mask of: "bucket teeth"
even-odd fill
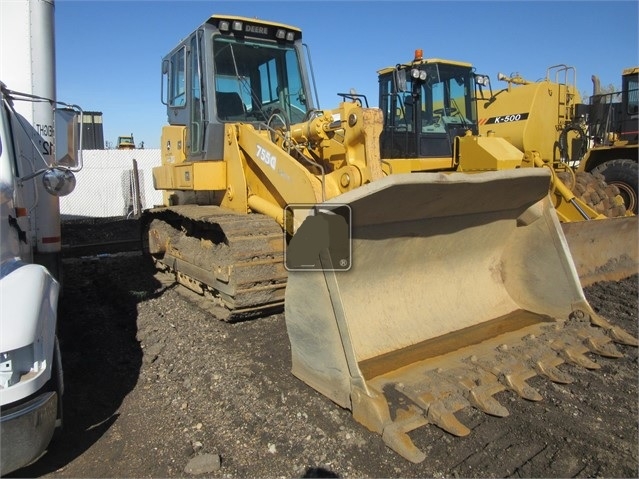
[[[422,392],[414,387],[398,386],[397,384],[396,389],[408,397],[418,406],[427,411],[426,416],[429,422],[454,435],[459,436],[467,436],[471,431],[454,417],[454,412],[469,406],[469,402],[461,395],[457,387],[445,378],[441,378],[440,383],[430,382],[427,392]]]
[[[553,382],[563,384],[568,384],[573,382],[573,378],[568,374],[556,368],[566,362],[558,353],[548,346],[545,342],[541,341],[530,342],[530,340],[536,338],[529,338],[521,353],[522,361],[526,362],[538,375],[546,378]]]
[[[579,341],[592,352],[604,357],[614,358],[618,358],[623,356],[615,346],[612,339],[599,328],[583,328],[575,331],[576,336],[575,341]]]
[[[585,339],[585,344],[591,351],[604,357],[615,358],[619,358],[623,356],[610,340],[607,338],[603,338],[589,337]]]
[[[593,327],[588,320],[572,321],[540,324],[524,334],[500,337],[499,342],[491,341],[472,348],[463,348],[435,358],[416,362],[403,369],[400,375],[396,370],[377,376],[369,381],[368,386],[382,396],[386,396],[385,389],[389,386],[402,395],[400,404],[407,400],[413,404],[395,409],[394,418],[384,423],[381,429],[384,442],[391,448],[407,459],[416,463],[424,460],[427,456],[414,445],[407,433],[426,424],[433,424],[454,436],[467,436],[472,431],[455,416],[457,412],[468,407],[473,407],[487,414],[498,417],[506,417],[510,413],[494,396],[500,392],[509,390],[530,401],[541,401],[543,396],[526,381],[539,375],[555,383],[566,384],[573,382],[571,375],[559,369],[562,364],[567,363],[588,369],[599,369],[600,365],[587,356],[591,354],[614,358],[622,356],[614,343],[619,341],[615,328],[598,325]],[[625,334],[618,334],[623,340]]]
[[[478,370],[473,371],[475,378],[468,375],[462,376],[460,373],[459,382],[466,390],[465,396],[469,403],[474,407],[489,415],[500,417],[505,417],[509,415],[509,411],[492,396],[506,389],[497,379],[494,375],[484,371],[482,375]]]
[[[614,326],[605,319],[600,316],[594,314],[588,316],[592,324],[598,326],[606,331],[613,341],[617,343],[635,347],[639,346],[639,339],[638,339],[625,331],[621,328]]]
[[[549,361],[539,360],[535,365],[537,372],[542,376],[547,378],[553,382],[561,384],[570,384],[575,380],[569,374],[557,369],[553,362],[565,363],[565,362],[556,356],[555,355],[556,361]]]
[[[562,341],[556,341],[552,343],[552,348],[556,351],[568,362],[592,370],[599,369],[600,365],[586,357],[583,353],[589,352],[589,349],[582,345],[572,345]]]
[[[451,410],[447,406],[444,401],[439,401],[430,405],[428,409],[427,416],[428,420],[442,429],[456,436],[466,436],[470,433],[470,429],[464,425],[456,418]]]
[[[526,380],[537,375],[533,369],[528,368],[524,362],[512,354],[506,353],[507,348],[503,347],[500,349],[505,352],[500,354],[495,361],[490,362],[483,360],[476,361],[478,365],[493,373],[498,378],[500,382],[523,398],[533,401],[539,401],[543,398],[535,389],[526,383]]]
[[[515,392],[520,396],[525,399],[533,401],[541,401],[543,398],[536,389],[532,387],[525,382],[525,378],[520,374],[506,374],[502,376],[503,380],[508,387]]]
[[[607,330],[614,341],[621,344],[632,346],[639,346],[639,340],[620,328],[613,327]]]
[[[486,391],[481,388],[474,388],[469,391],[468,399],[471,404],[478,409],[487,414],[498,417],[506,417],[509,415],[509,411],[495,399],[493,398],[491,393]]]
[[[386,445],[406,459],[414,463],[419,463],[425,460],[426,456],[421,450],[414,445],[407,433],[413,430],[428,424],[428,422],[417,407],[409,405],[409,409],[397,409],[395,421],[387,425],[382,432],[382,439]]]

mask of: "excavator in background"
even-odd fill
[[[584,286],[602,280],[614,280],[637,271],[639,267],[639,255],[633,245],[637,243],[637,218],[626,210],[623,197],[616,186],[607,184],[602,178],[584,171],[575,173],[566,158],[568,148],[561,149],[556,145],[577,143],[573,130],[567,121],[573,117],[575,90],[562,84],[546,82],[529,87],[519,87],[492,94],[489,76],[477,74],[470,63],[439,59],[424,59],[422,50],[416,50],[413,61],[378,70],[379,103],[384,115],[384,127],[380,139],[381,158],[386,172],[443,171],[473,172],[531,167],[546,167],[551,174],[551,196],[564,231],[571,230],[567,237]],[[533,105],[520,105],[522,99]]]
[[[223,312],[218,318],[232,321],[283,309],[292,352],[293,374],[341,406],[352,410],[355,419],[380,434],[387,445],[414,463],[426,459],[406,433],[431,422],[458,436],[470,432],[453,414],[468,405],[500,417],[509,413],[492,395],[507,389],[531,401],[542,398],[525,380],[538,374],[558,382],[570,382],[570,377],[556,366],[567,361],[590,369],[599,366],[587,355],[622,356],[614,342],[637,346],[637,340],[596,314],[585,299],[564,235],[548,193],[551,173],[541,168],[513,168],[469,174],[461,172],[404,173],[388,170],[395,164],[380,157],[383,116],[379,108],[364,108],[359,101],[343,101],[334,109],[318,109],[308,51],[303,47],[301,29],[284,24],[244,17],[213,15],[169,52],[162,62],[162,95],[170,123],[162,129],[162,163],[153,169],[154,186],[163,192],[164,205],[143,212],[144,249],[159,268]],[[493,137],[478,142],[473,154],[479,154],[485,142],[500,144],[506,161],[516,161],[516,149],[503,139]],[[348,234],[348,248],[334,248],[336,232]]]

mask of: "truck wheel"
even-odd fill
[[[638,201],[637,197],[639,169],[637,161],[629,159],[615,159],[603,163],[594,168],[590,172],[601,174],[609,185],[613,185],[618,188],[625,203],[626,209],[636,214],[638,210]]]
[[[623,200],[617,187],[613,185],[607,184],[602,175],[585,172],[576,172],[573,178],[573,174],[569,172],[558,173],[558,177],[570,188],[573,194],[596,212],[610,218],[616,217],[625,216],[626,212],[626,208]]]

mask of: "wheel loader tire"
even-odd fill
[[[637,161],[630,159],[614,159],[601,164],[591,170],[592,174],[601,174],[609,185],[614,185],[619,189],[620,194],[624,201],[626,209],[636,214],[638,213],[638,187],[639,167]]]
[[[610,217],[621,217],[626,215],[625,199],[616,185],[608,184],[602,175],[597,173],[581,172],[576,172],[573,180],[573,175],[568,172],[562,172],[557,175],[566,185],[570,186],[572,193],[598,213]]]

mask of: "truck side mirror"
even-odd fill
[[[69,194],[74,190],[76,183],[75,175],[70,170],[57,168],[49,168],[43,173],[42,180],[44,187],[48,193],[54,196],[59,197],[65,196]]]
[[[55,136],[55,165],[73,169],[76,169],[81,166],[80,153],[80,131],[82,125],[78,128],[78,119],[82,117],[76,111],[68,109],[56,109],[54,114]]]

